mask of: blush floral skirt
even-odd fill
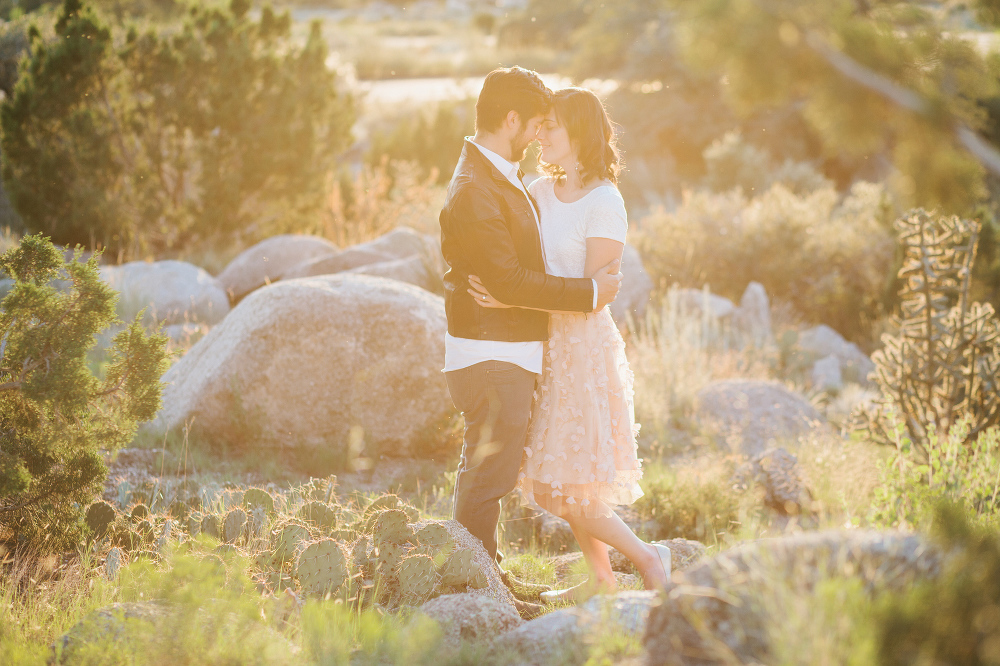
[[[536,389],[518,486],[524,504],[535,502],[555,513],[594,517],[611,515],[613,505],[629,505],[643,495],[638,483],[642,475],[636,440],[639,427],[635,422],[633,400],[633,375],[625,355],[625,343],[606,307],[596,314],[551,314],[541,377]]]

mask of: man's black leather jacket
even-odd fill
[[[562,278],[545,274],[539,234],[530,206],[534,204],[467,139],[447,193],[447,198],[440,216],[443,255],[450,268],[444,276],[445,300],[449,333],[454,337],[506,341],[529,341],[546,340],[548,336],[548,313],[517,308],[482,308],[467,291],[469,274],[477,275],[493,296],[504,304],[555,310],[589,312],[593,309],[593,281],[588,278]]]

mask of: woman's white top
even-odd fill
[[[542,244],[547,273],[561,277],[576,278],[589,277],[584,275],[586,260],[586,238],[607,238],[625,244],[627,228],[627,219],[624,201],[617,188],[611,185],[598,186],[576,201],[566,204],[557,198],[554,191],[554,180],[550,178],[538,178],[529,185],[529,191],[536,200],[540,210],[540,221]]]

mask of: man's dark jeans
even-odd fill
[[[446,373],[449,389],[455,406],[465,415],[464,444],[456,481],[454,501],[454,518],[464,525],[472,535],[479,538],[490,555],[495,558],[497,551],[497,530],[502,498],[512,491],[516,484],[522,459],[536,378],[536,374],[511,363],[491,360]]]

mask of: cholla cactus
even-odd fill
[[[325,539],[308,544],[297,558],[295,573],[304,592],[319,595],[323,595],[335,592],[349,577],[349,561],[340,544],[332,539]]]

